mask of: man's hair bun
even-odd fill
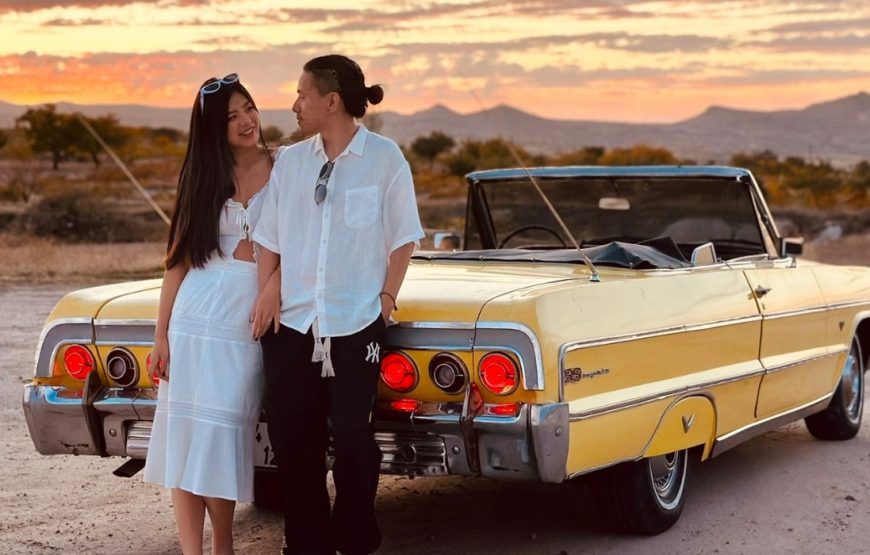
[[[368,100],[371,104],[375,105],[379,103],[383,100],[384,94],[383,88],[377,84],[367,87],[366,88],[366,95]]]

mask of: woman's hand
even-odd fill
[[[258,295],[251,313],[250,320],[252,324],[252,335],[254,340],[260,339],[268,330],[271,326],[275,334],[279,331],[280,323],[280,280],[276,279],[270,279],[263,291]]]
[[[169,381],[169,361],[170,357],[168,340],[165,336],[156,340],[150,356],[150,362],[147,370],[150,376],[155,376],[164,381]]]

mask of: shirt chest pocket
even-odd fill
[[[348,227],[353,228],[360,228],[371,225],[377,218],[379,208],[378,187],[375,186],[345,190],[345,222]]]

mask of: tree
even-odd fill
[[[521,147],[499,138],[482,141],[472,140],[463,141],[459,148],[443,159],[449,174],[461,177],[472,171],[477,170],[526,166],[545,165],[547,161],[546,157],[539,155],[532,155]]]
[[[670,165],[680,163],[675,155],[665,148],[653,147],[645,145],[636,145],[628,149],[620,148],[613,149],[603,154],[599,160],[602,165],[632,166],[655,165]]]
[[[0,149],[1,149],[7,144],[8,140],[6,133],[1,130],[0,131]]]
[[[27,110],[24,115],[16,119],[16,124],[24,128],[26,137],[30,144],[33,151],[37,153],[47,152],[52,154],[52,169],[57,170],[60,162],[67,154],[76,141],[75,137],[77,133],[84,132],[79,123],[74,121],[69,115],[56,113],[56,105],[48,104],[42,107]]]
[[[738,153],[732,156],[729,163],[732,166],[748,169],[752,172],[765,197],[770,201],[780,201],[786,199],[786,192],[781,182],[784,171],[784,165],[775,153],[769,150],[752,153]]]
[[[6,185],[13,193],[15,197],[25,203],[29,201],[38,186],[39,165],[27,140],[19,134],[13,135],[6,146],[5,150],[11,162],[9,168],[11,172]]]
[[[279,144],[283,138],[284,134],[282,130],[275,126],[268,126],[262,130],[263,136],[267,144]]]
[[[782,172],[782,164],[779,160],[777,155],[769,150],[753,153],[738,153],[732,156],[729,165],[749,169],[756,177],[763,176],[772,176],[777,175]]]
[[[805,163],[802,159],[786,158],[786,185],[792,189],[803,190],[807,191],[812,199],[814,205],[818,208],[822,208],[831,203],[834,194],[845,181],[840,171],[836,170],[829,162],[823,161],[815,163]]]
[[[422,136],[415,139],[411,146],[411,150],[418,156],[428,161],[430,170],[431,170],[434,164],[434,160],[441,154],[453,148],[456,144],[453,138],[439,131],[435,131],[426,136]]]
[[[74,122],[79,125],[81,133],[75,136],[75,140],[72,147],[76,150],[89,155],[96,167],[100,166],[99,155],[104,149],[81,123],[78,118],[86,120],[107,145],[116,150],[129,143],[133,133],[131,129],[121,126],[116,116],[111,114],[94,118],[88,118],[80,114],[73,114]]]
[[[848,184],[851,195],[850,201],[857,206],[864,206],[870,196],[870,161],[864,160],[855,165],[848,179]]]
[[[144,128],[144,130],[152,141],[162,140],[174,143],[179,143],[186,140],[186,134],[177,129],[166,127],[159,127],[157,128]]]
[[[556,157],[553,162],[557,165],[598,165],[605,152],[605,148],[597,146],[587,146],[572,152],[564,153]]]

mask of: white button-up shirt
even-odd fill
[[[327,187],[326,199],[319,207],[314,200],[315,187],[322,167],[328,161],[320,134],[280,150],[268,184],[261,215],[253,234],[254,242],[281,256],[281,324],[305,334],[317,318],[320,337],[341,337],[362,330],[381,314],[380,294],[386,277],[389,255],[396,249],[410,242],[417,244],[424,234],[420,223],[409,165],[395,143],[360,126],[347,147],[336,159]]]

